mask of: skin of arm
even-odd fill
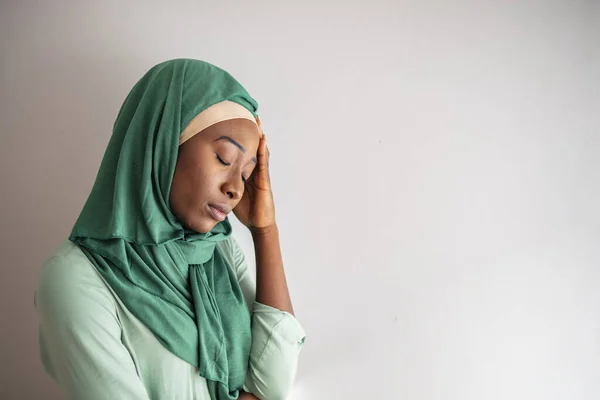
[[[238,400],[260,400],[259,398],[250,393],[244,392],[240,392],[240,396],[239,394]]]
[[[289,313],[294,315],[292,304],[287,285],[281,253],[279,238],[279,233],[277,225],[273,225],[268,227],[259,229],[255,228],[251,229],[254,244],[256,259],[256,279],[257,285],[256,300],[261,303]]]
[[[281,252],[278,227],[276,223],[274,202],[269,172],[269,160],[270,154],[266,142],[266,137],[262,130],[260,119],[256,118],[259,130],[260,140],[257,152],[257,164],[250,178],[245,183],[245,188],[243,196],[239,203],[235,208],[234,212],[238,218],[251,232],[255,249],[257,277],[256,300],[261,303],[294,315],[293,309],[286,281]]]

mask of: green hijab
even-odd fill
[[[250,316],[239,284],[232,268],[216,248],[217,242],[228,239],[232,229],[228,219],[220,223],[209,233],[193,232],[182,226],[169,207],[169,195],[178,153],[180,134],[193,118],[208,107],[225,100],[236,102],[256,115],[257,103],[229,73],[211,64],[197,60],[177,59],[158,64],[146,73],[131,90],[120,110],[93,189],[71,233],[70,240],[79,246],[129,310],[150,329],[160,342],[172,353],[198,368],[199,374],[207,379],[212,400],[236,399],[246,376],[251,341]]]

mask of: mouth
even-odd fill
[[[224,221],[227,216],[231,211],[231,209],[227,206],[223,204],[209,204],[208,207],[210,212],[214,219],[218,221]]]

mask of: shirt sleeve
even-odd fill
[[[104,400],[124,399],[141,400],[150,400],[146,390],[137,373],[135,365],[130,354],[121,341],[121,328],[116,309],[116,301],[87,258],[78,262],[71,257],[54,256],[45,263],[40,274],[35,299],[35,303],[40,319],[39,337],[41,358],[46,370],[58,383],[66,393],[68,399]]]
[[[252,342],[248,372],[244,386],[244,390],[252,393],[263,400],[276,400],[285,399],[290,390],[296,375],[299,353],[304,344],[305,332],[296,318],[288,312],[282,311],[255,301],[256,286],[254,277],[248,266],[243,251],[232,237],[230,241],[230,252],[240,285],[252,314]]]

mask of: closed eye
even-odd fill
[[[226,166],[230,166],[232,164],[225,161],[216,153],[215,152],[216,157],[220,163],[221,163]],[[247,178],[242,175],[242,180],[244,183],[247,182]]]
[[[226,166],[230,166],[231,164],[232,163],[225,162],[217,153],[216,156],[219,161],[220,162],[224,165]]]

